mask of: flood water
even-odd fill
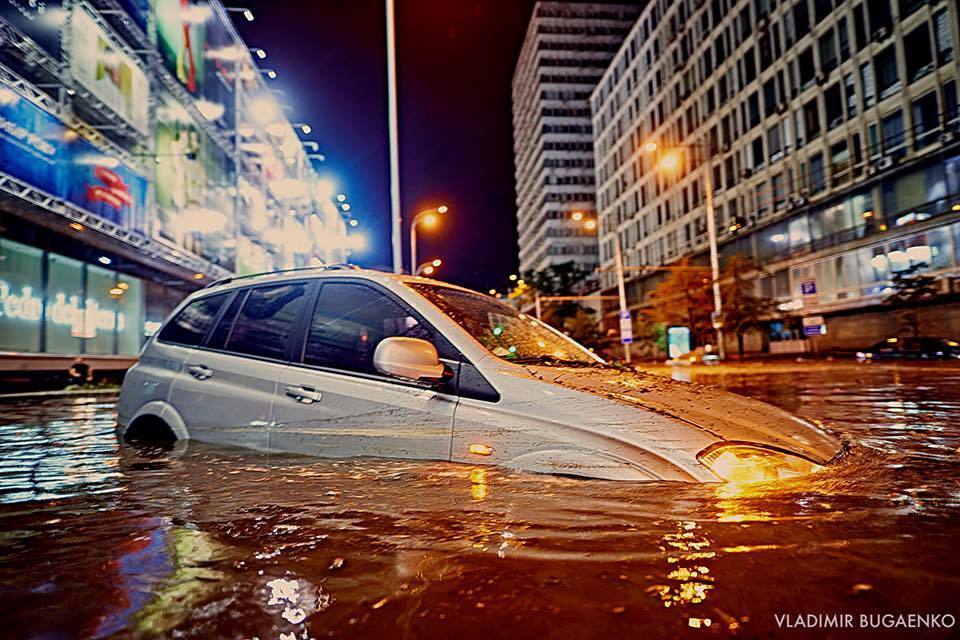
[[[114,396],[0,403],[0,634],[15,638],[138,637],[300,639],[330,637],[375,638],[497,638],[876,637],[878,631],[859,628],[861,614],[960,614],[960,367],[809,365],[801,367],[678,371],[683,375],[769,401],[836,430],[856,445],[848,461],[813,478],[740,494],[718,485],[630,484],[541,476],[464,465],[376,460],[331,461],[190,444],[170,450],[120,448],[113,432]],[[780,615],[852,614],[854,628],[833,630],[786,628]],[[883,637],[934,638],[960,636],[956,622],[952,629],[892,629]]]

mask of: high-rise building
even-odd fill
[[[112,3],[0,1],[0,245],[0,387],[34,369],[65,372],[78,356],[96,371],[122,370],[134,360],[144,341],[187,293],[225,275],[342,261],[346,256],[346,224],[331,187],[319,179],[298,133],[272,95],[252,54],[220,1],[188,4],[173,0]]]
[[[705,208],[705,174],[712,178],[721,263],[735,254],[755,258],[760,266],[759,293],[775,301],[778,312],[765,332],[773,350],[852,347],[898,332],[899,318],[887,303],[897,274],[923,272],[937,277],[947,302],[960,270],[960,115],[957,104],[958,3],[911,0],[711,0],[655,0],[645,8],[591,97],[595,142],[601,265],[613,267],[615,242],[620,242],[628,266],[628,301],[634,310],[642,308],[661,272],[635,270],[641,265],[667,265],[685,257],[707,265],[708,229]],[[926,316],[925,333],[956,333],[960,308],[947,304]],[[670,148],[683,152],[675,169],[658,162]],[[603,270],[604,288],[614,291],[613,274]],[[608,309],[607,323],[614,327],[616,309]]]
[[[520,263],[520,271],[536,270],[571,261],[592,269],[597,263],[596,233],[570,218],[575,211],[588,218],[595,218],[595,195],[590,108],[588,98],[639,12],[637,5],[600,3],[538,2],[534,8],[513,78],[512,90],[515,166]]]

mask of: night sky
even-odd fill
[[[441,227],[430,232],[420,228],[418,247],[420,262],[437,256],[445,261],[437,277],[484,291],[493,287],[504,290],[517,263],[510,82],[532,6],[532,0],[398,0],[397,9],[398,80],[400,135],[401,195],[405,223],[416,211],[446,203],[451,208]],[[389,192],[384,5],[383,0],[318,0],[310,2],[250,0],[257,20],[248,24],[238,15],[236,24],[251,47],[263,47],[269,55],[260,65],[276,70],[280,77],[269,83],[284,92],[280,99],[292,107],[287,113],[292,122],[308,122],[327,162],[317,165],[319,173],[331,177],[348,197],[354,212],[371,239],[369,250],[353,259],[363,266],[390,269]],[[404,266],[408,264],[406,227],[404,231]]]

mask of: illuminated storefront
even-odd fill
[[[140,279],[117,273],[101,266],[90,264],[5,239],[0,239],[0,352],[108,355],[137,355],[145,334],[144,284]]]

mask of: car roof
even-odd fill
[[[263,284],[308,279],[342,278],[346,277],[363,279],[381,283],[388,286],[392,284],[427,284],[455,289],[479,295],[486,295],[460,286],[425,277],[391,273],[372,269],[362,269],[353,265],[333,265],[292,269],[245,275],[232,276],[215,281],[193,294],[194,298],[210,294]]]

